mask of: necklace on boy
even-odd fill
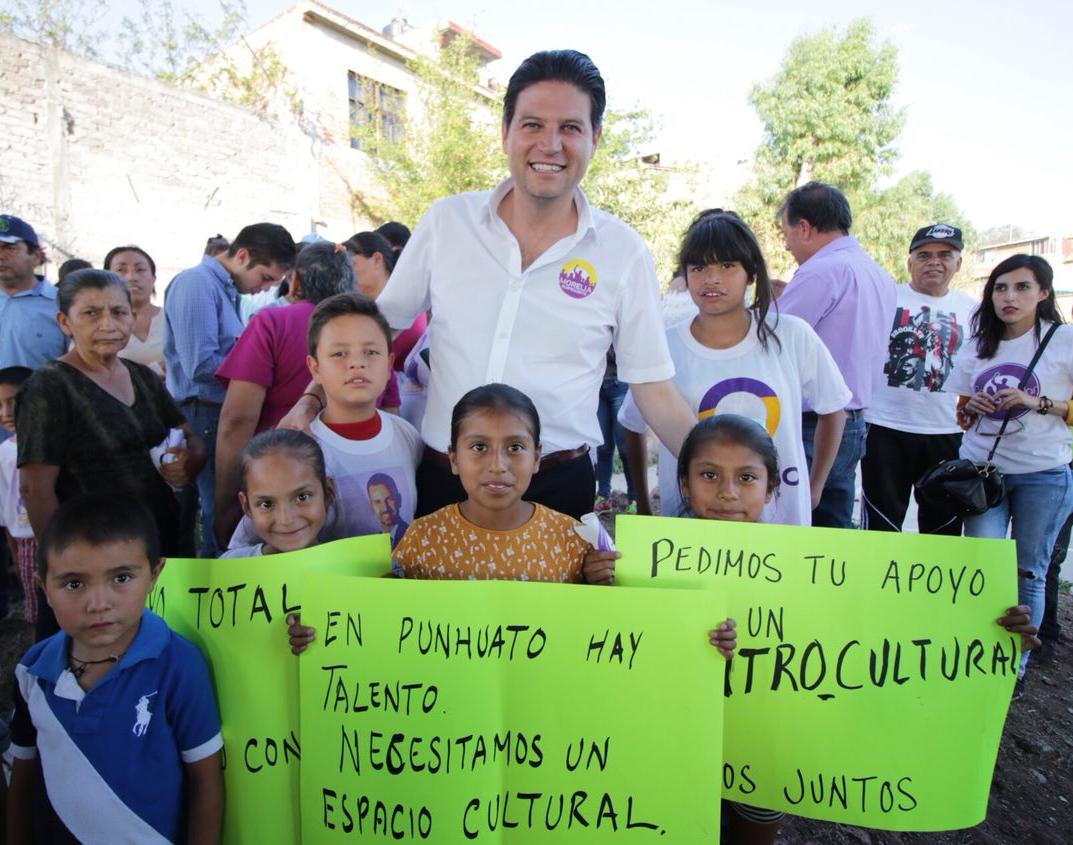
[[[69,657],[69,670],[75,679],[81,678],[84,674],[89,666],[107,663],[117,663],[125,654],[125,652],[118,655],[110,655],[104,658],[93,660],[82,660],[76,657],[72,653]]]

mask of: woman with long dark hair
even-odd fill
[[[1063,521],[1073,506],[1073,479],[1069,467],[1071,437],[1067,422],[1073,415],[1073,327],[1066,326],[1057,306],[1051,266],[1041,257],[1019,254],[1000,262],[991,272],[982,295],[982,301],[971,322],[976,354],[962,354],[944,389],[969,397],[963,411],[971,423],[962,441],[960,456],[979,463],[985,461],[1007,416],[1009,420],[992,460],[1005,477],[1006,494],[999,504],[982,514],[965,518],[966,536],[1004,538],[1010,528],[1017,550],[1020,603],[1032,607],[1031,624],[1039,626],[1043,615],[1045,580],[1052,546]],[[1035,354],[1052,326],[1058,326],[1024,385],[1020,386]]]

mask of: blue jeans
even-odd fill
[[[217,558],[218,550],[214,535],[215,457],[217,433],[221,408],[192,402],[181,405],[181,409],[194,432],[203,439],[208,455],[207,462],[196,479],[199,502],[201,532],[198,556],[204,558]]]
[[[965,517],[965,536],[988,538],[1006,538],[1008,528],[1016,546],[1019,602],[1031,607],[1031,623],[1039,627],[1043,617],[1045,602],[1045,584],[1052,548],[1063,523],[1073,506],[1073,473],[1064,465],[1053,469],[1029,473],[1005,475],[1005,495],[1002,502],[980,515]],[[1028,656],[1027,652],[1022,658],[1022,671]]]
[[[636,499],[630,474],[626,466],[625,435],[623,427],[618,421],[617,416],[628,390],[628,384],[614,379],[605,379],[601,385],[598,408],[598,418],[604,440],[603,444],[597,448],[596,474],[598,495],[607,498],[611,493],[611,481],[614,451],[617,446],[622,461],[627,481],[627,499],[632,502]]]
[[[813,510],[812,525],[819,527],[853,528],[852,516],[854,508],[857,466],[864,454],[867,433],[862,411],[846,411],[846,421],[839,448],[824,488],[819,505]],[[818,416],[810,411],[802,415],[802,436],[808,465],[811,470],[813,452],[813,443]]]

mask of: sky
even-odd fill
[[[362,22],[380,29],[398,15],[419,26],[434,20],[454,20],[503,52],[492,74],[504,84],[521,59],[540,49],[571,47],[588,53],[602,70],[612,107],[644,106],[654,113],[659,137],[654,147],[668,160],[710,161],[724,167],[751,158],[763,129],[747,99],[751,86],[774,77],[790,44],[795,38],[862,17],[872,18],[878,37],[897,46],[900,72],[893,103],[907,112],[895,175],[919,169],[931,172],[936,189],[950,194],[979,229],[1010,223],[1049,234],[1073,234],[1073,28],[1073,2],[1054,0],[1016,4],[986,0],[976,3],[864,0],[803,4],[792,0],[755,0],[751,4],[726,0],[550,0],[524,5],[493,0],[320,0]],[[293,4],[287,0],[247,0],[248,20],[255,26]],[[219,0],[194,0],[210,16]]]

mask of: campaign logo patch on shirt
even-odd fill
[[[587,297],[594,291],[597,280],[596,272],[592,265],[582,259],[571,259],[562,266],[559,276],[559,285],[561,290],[569,296],[576,299],[582,299]]]
[[[1026,370],[1025,366],[1014,363],[1005,363],[987,369],[978,375],[974,383],[975,392],[983,392],[992,396],[1000,390],[1008,388],[1017,388]],[[1039,381],[1034,372],[1023,389],[1030,396],[1040,396],[1041,386]],[[1011,420],[1020,417],[1030,412],[1025,408],[1018,408],[1011,411],[1009,415]],[[989,419],[1002,420],[1006,415],[1006,411],[996,411],[986,415]]]
[[[773,389],[760,380],[747,377],[736,377],[719,382],[711,387],[701,399],[698,410],[698,419],[703,420],[718,413],[732,413],[752,419],[763,426],[773,437],[780,421],[781,408],[779,400]]]

